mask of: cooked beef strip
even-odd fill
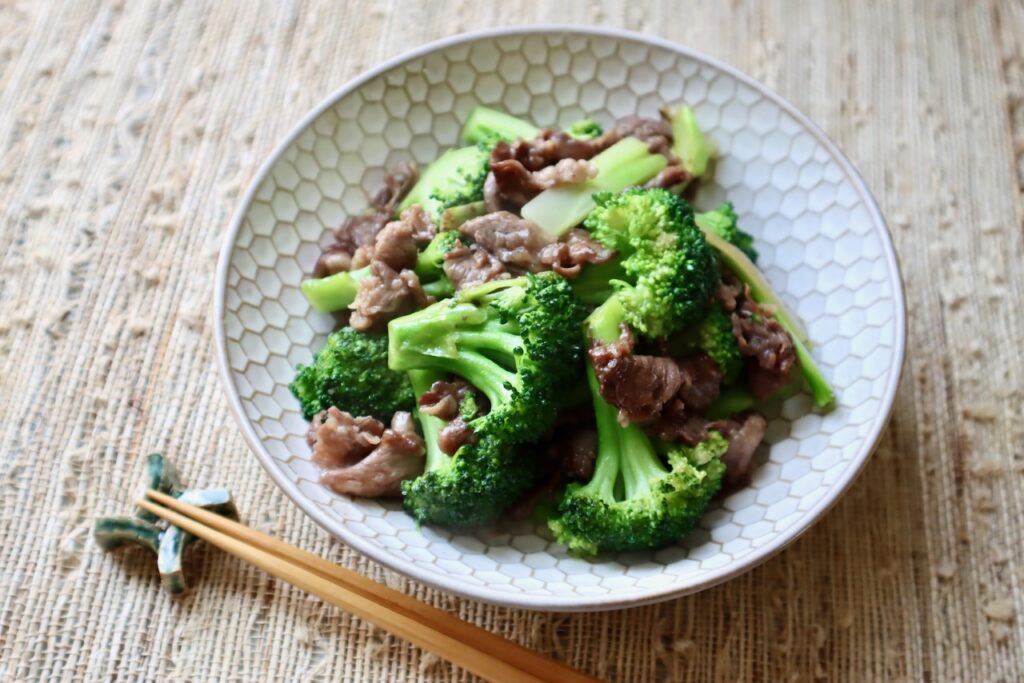
[[[539,256],[540,250],[554,240],[532,222],[505,211],[500,211],[481,216],[470,220],[460,226],[460,233],[472,239],[474,243],[486,250],[505,265],[529,272],[537,272],[543,269]]]
[[[678,365],[672,358],[632,354],[633,338],[627,326],[623,325],[619,340],[605,344],[592,344],[588,352],[598,380],[600,394],[609,404],[619,409],[619,421],[623,424],[647,421],[657,416],[665,402],[672,398],[681,387],[683,379]]]
[[[389,222],[374,238],[371,259],[382,261],[395,270],[410,269],[415,266],[418,249],[418,244],[429,242],[436,233],[436,228],[422,207],[417,204],[403,211],[399,220]]]
[[[371,198],[370,205],[365,213],[348,217],[341,227],[336,230],[334,242],[326,247],[323,254],[314,267],[313,277],[322,277],[346,270],[363,267],[370,262],[370,254],[356,255],[360,248],[372,245],[375,237],[391,220],[397,205],[416,181],[418,176],[416,165],[411,160],[397,164],[387,171],[383,181],[385,186]],[[345,261],[341,254],[348,255],[349,261]]]
[[[326,469],[349,466],[366,456],[379,444],[385,428],[381,422],[371,417],[355,417],[333,406],[315,417],[311,424],[309,438],[313,451],[312,461],[319,466]]]
[[[729,447],[722,459],[726,466],[726,486],[734,487],[745,482],[749,473],[750,465],[754,452],[763,439],[766,431],[767,423],[764,417],[755,413],[750,413],[742,417],[713,422],[707,425],[707,429],[719,431],[729,442]]]
[[[722,373],[715,361],[705,354],[697,354],[677,361],[682,381],[679,389],[678,396],[683,402],[688,411],[703,413],[718,398],[722,379]]]
[[[400,485],[402,481],[416,476],[423,471],[425,447],[422,438],[417,434],[411,414],[400,410],[392,418],[391,427],[383,431],[375,448],[355,463],[328,469],[321,474],[321,482],[339,493],[355,496],[370,497],[396,496],[400,494]]]
[[[519,160],[511,159],[493,162],[488,180],[493,183],[489,192],[485,181],[485,203],[489,198],[488,209],[493,211],[502,208],[517,211],[532,198],[544,190],[557,185],[582,182],[597,175],[597,169],[590,161],[565,158],[558,161],[554,164],[531,172]]]
[[[419,176],[416,163],[410,160],[399,162],[388,169],[383,180],[384,186],[371,198],[371,206],[388,215],[392,215],[395,208],[417,181]]]
[[[332,244],[326,248],[318,259],[314,267],[312,277],[317,278],[323,278],[340,272],[349,271],[351,267],[352,255],[337,244]]]
[[[745,366],[751,391],[757,400],[765,399],[790,382],[797,363],[795,350],[790,335],[778,322],[770,311],[756,303],[750,296],[749,287],[745,287],[742,301],[731,315],[733,334],[737,341],[741,353],[749,359]]]
[[[671,125],[663,120],[633,116],[629,116],[618,120],[615,125],[596,140],[602,140],[606,147],[626,137],[634,137],[646,143],[651,153],[660,153],[672,158],[672,150],[673,138]]]
[[[715,297],[722,306],[725,312],[730,313],[736,310],[738,303],[742,300],[744,292],[744,287],[731,273],[723,272],[721,281],[716,291]]]
[[[442,428],[438,436],[438,445],[441,451],[449,455],[455,454],[461,446],[476,443],[478,439],[473,430],[469,427],[461,416],[458,416]]]
[[[359,331],[383,328],[390,319],[425,306],[433,302],[433,298],[425,294],[415,273],[410,270],[397,271],[382,261],[373,261],[370,266],[372,275],[361,281],[354,301],[351,307],[353,311],[350,320],[351,327]]]
[[[517,140],[510,143],[500,142],[492,149],[491,158],[492,165],[505,161],[512,160],[519,162],[527,171],[537,171],[564,159],[589,159],[613,143],[597,140],[577,140],[563,132],[557,132],[551,129],[544,129],[532,140]]]
[[[644,188],[655,188],[670,189],[686,182],[690,180],[692,176],[679,164],[673,164],[665,168],[644,184]]]
[[[616,257],[617,253],[606,248],[600,243],[591,239],[588,231],[576,228],[570,231],[558,242],[546,245],[540,250],[539,257],[541,263],[564,277],[571,279],[578,277],[584,263],[597,264],[605,263]]]
[[[443,267],[445,274],[452,282],[457,290],[459,290],[493,280],[502,279],[508,279],[510,276],[500,261],[483,248],[475,244],[468,247],[464,246],[455,247],[445,255]]]
[[[419,409],[421,413],[434,416],[447,421],[452,420],[459,416],[459,410],[461,402],[467,395],[475,393],[475,389],[467,382],[460,378],[456,378],[451,381],[436,380],[419,398]]]
[[[682,399],[674,398],[666,403],[657,419],[644,427],[650,435],[669,441],[680,442],[693,446],[707,438],[707,420],[703,416],[688,413]]]

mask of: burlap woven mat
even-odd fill
[[[151,557],[140,552],[114,557],[99,553],[89,534],[93,514],[127,511],[150,450],[168,453],[189,483],[231,486],[248,522],[612,681],[903,680],[1019,681],[1024,677],[1024,365],[1020,345],[1024,335],[1024,196],[1024,7],[1019,2],[761,3],[686,2],[371,2],[46,2],[0,2],[0,605],[0,680],[307,680],[357,681],[468,680],[464,673],[213,550],[198,549],[189,564],[197,588],[183,600],[162,594]],[[333,88],[382,59],[429,40],[471,28],[541,21],[593,23],[651,32],[702,49],[762,79],[823,125],[860,167],[890,220],[909,290],[909,360],[891,428],[862,478],[828,517],[785,552],[753,572],[702,594],[646,608],[588,615],[551,615],[484,606],[425,589],[366,561],[333,541],[281,495],[247,450],[224,402],[211,357],[214,260],[233,205],[262,158],[303,113]]]

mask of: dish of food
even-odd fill
[[[341,495],[400,498],[415,521],[458,529],[492,523],[506,515],[546,523],[555,538],[577,556],[663,548],[689,532],[724,485],[741,487],[767,426],[761,403],[792,395],[806,382],[820,411],[834,406],[834,393],[808,350],[806,334],[757,269],[755,239],[739,227],[732,204],[696,214],[682,194],[691,191],[712,166],[713,151],[687,104],[662,106],[660,117],[624,116],[606,129],[594,119],[583,119],[558,132],[481,105],[468,116],[461,135],[464,146],[447,150],[420,173],[406,160],[391,167],[366,211],[344,220],[301,288],[315,310],[339,315],[339,326],[309,365],[299,365],[291,389],[311,423],[308,440],[323,483]]]
[[[279,486],[314,520],[362,553],[430,585],[479,599],[541,609],[586,610],[641,604],[705,588],[756,565],[808,528],[844,492],[873,449],[890,409],[903,355],[903,299],[894,255],[884,224],[863,182],[834,145],[799,112],[744,75],[701,55],[649,37],[593,29],[543,28],[492,31],[450,39],[389,62],[340,89],[309,114],[269,157],[238,208],[220,263],[216,302],[219,357],[228,397],[250,446]],[[765,430],[745,473],[727,480],[730,427],[743,428],[752,393],[746,356],[717,382],[722,404],[682,414],[701,416],[709,438],[675,442],[675,463],[704,473],[707,486],[686,488],[691,504],[656,534],[603,535],[557,508],[569,487],[587,501],[607,501],[596,476],[548,456],[548,448],[533,447],[525,462],[559,463],[552,469],[531,468],[508,489],[487,480],[494,497],[465,517],[454,504],[487,497],[479,492],[424,486],[440,477],[418,472],[431,460],[415,399],[440,380],[449,382],[425,408],[466,423],[476,453],[500,454],[495,434],[528,433],[531,422],[553,424],[516,444],[520,449],[559,432],[576,434],[565,406],[578,402],[581,421],[597,421],[589,382],[530,383],[534,404],[506,402],[460,386],[450,366],[426,385],[398,384],[394,404],[373,417],[372,397],[387,394],[389,374],[350,376],[325,395],[327,404],[349,401],[351,418],[372,417],[363,447],[422,439],[424,454],[404,460],[409,474],[398,477],[418,501],[411,516],[400,498],[339,493],[320,482],[326,468],[355,481],[343,467],[317,465],[307,439],[310,421],[322,409],[294,398],[298,366],[318,367],[317,351],[387,360],[392,340],[401,340],[400,376],[437,372],[431,341],[474,338],[497,348],[478,355],[517,381],[527,373],[503,349],[512,334],[531,341],[529,359],[578,354],[578,368],[594,367],[597,397],[602,390],[591,352],[611,366],[658,366],[667,392],[685,371],[663,359],[712,356],[700,328],[705,316],[679,324],[688,331],[663,335],[658,320],[695,315],[693,305],[649,309],[629,321],[632,339],[619,337],[605,324],[592,348],[589,335],[542,335],[544,346],[522,331],[557,319],[526,313],[543,292],[569,294],[583,306],[560,309],[565,319],[614,322],[619,314],[597,304],[613,291],[625,314],[663,277],[675,254],[687,253],[697,272],[732,273],[753,246],[757,268],[741,275],[734,311],[754,322],[768,311],[790,339],[800,372],[788,397],[756,402]],[[575,158],[538,176],[503,167],[531,183],[552,183],[535,197],[506,197],[501,208],[559,238],[506,255],[469,221],[506,216],[453,201],[465,186],[420,193],[413,185],[442,176],[481,179],[469,172],[481,149],[461,138],[468,122],[482,132],[511,120],[530,127],[517,138],[534,139],[536,128],[565,133],[580,145],[607,135],[629,116],[658,122],[664,104],[688,104],[714,159],[680,195],[693,210],[692,216],[670,190],[623,190],[649,182],[628,176],[647,163],[652,176],[676,164],[634,134],[641,147],[615,149],[619,187],[602,187],[601,203],[550,176],[593,171]],[[409,216],[415,250],[413,267],[373,271],[373,252],[336,245],[335,231],[353,216],[365,220],[378,236],[415,203],[435,227],[432,237]],[[643,460],[605,459],[613,465],[642,463],[644,475],[671,475],[668,453],[645,410],[674,418],[675,401],[662,401],[655,381],[619,421],[619,407],[601,424],[650,441],[653,457]],[[653,227],[693,250],[639,248],[644,239],[604,245],[618,214],[654,215]],[[362,277],[388,279],[402,296],[348,313],[347,322],[318,309],[354,305]],[[426,306],[429,297],[472,313],[480,330]],[[456,290],[460,273],[504,270],[498,279]],[[590,189],[618,140],[585,161],[598,167]],[[421,172],[416,180],[387,174],[412,161]],[[615,470],[611,500],[625,497],[625,475]],[[446,254],[465,257],[459,273],[445,273]],[[468,173],[435,175],[431,168],[441,160]],[[701,239],[719,265],[702,271]],[[828,385],[803,378],[815,365]],[[438,234],[457,235],[457,244],[432,243]],[[836,400],[830,412],[813,405],[827,402],[829,385]],[[672,301],[703,300],[699,288]],[[799,358],[806,337],[813,366]],[[437,448],[434,462],[459,461]],[[748,428],[751,442],[761,429],[755,420]],[[566,225],[554,225],[551,215],[568,216]],[[380,493],[395,494],[393,476]],[[491,382],[491,394],[513,392]],[[617,550],[663,544],[659,550]],[[640,263],[654,269],[641,281]],[[606,390],[618,386],[606,372]],[[353,297],[341,306],[331,296]]]

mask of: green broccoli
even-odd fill
[[[477,106],[470,114],[463,127],[462,138],[467,144],[482,144],[492,148],[499,141],[511,142],[520,139],[530,140],[536,137],[540,130],[534,125],[506,113],[483,106]]]
[[[618,194],[600,193],[593,198],[597,205],[583,221],[593,238],[619,254],[620,269],[626,277],[608,280],[608,287],[616,292],[625,309],[625,319],[633,329],[649,337],[664,336],[700,318],[719,280],[716,261],[701,232],[694,224],[692,211],[684,200],[663,189],[632,188]],[[610,274],[608,268],[589,276],[585,268],[579,283],[590,292],[601,290],[597,276]]]
[[[402,482],[404,508],[420,523],[431,523],[454,528],[463,528],[478,525],[494,519],[506,507],[527,491],[534,479],[534,463],[527,453],[520,451],[502,435],[490,433],[485,424],[476,431],[477,442],[461,446],[454,455],[445,454],[438,445],[438,436],[445,425],[443,419],[416,411],[425,441],[426,452],[424,473],[415,479]],[[428,370],[411,370],[408,374],[417,398],[429,389],[433,382],[445,378],[445,373]]]
[[[473,202],[468,204],[450,207],[442,213],[439,226],[439,230],[456,230],[463,224],[471,219],[487,214],[486,204],[482,200]]]
[[[601,397],[594,369],[588,366],[587,374],[594,407],[598,437],[598,452],[593,476],[587,484],[569,484],[559,503],[557,516],[548,523],[558,541],[567,545],[573,553],[586,556],[605,551],[620,551],[658,548],[677,540],[693,527],[720,486],[725,467],[720,458],[728,448],[728,442],[716,432],[696,447],[672,446],[667,454],[667,465],[663,463],[649,437],[635,424],[624,427],[617,421],[617,410]],[[586,324],[590,334],[598,342],[611,342],[618,338],[620,324],[627,315],[617,294],[592,313]]]
[[[521,215],[535,223],[551,236],[558,237],[580,223],[595,206],[593,195],[597,192],[617,192],[634,185],[640,185],[653,177],[667,165],[667,160],[662,154],[652,154],[645,143],[635,138],[629,137],[623,139],[589,160],[598,170],[597,176],[585,182],[555,186],[543,191],[522,207]]]
[[[473,145],[472,146],[448,150],[426,168],[418,181],[399,205],[398,212],[419,203],[435,222],[439,222],[443,213],[446,209],[483,200],[483,186],[490,167],[490,152],[484,145]]]
[[[758,253],[753,245],[753,236],[740,229],[737,224],[737,217],[731,202],[725,202],[715,210],[696,214],[695,219],[696,224],[704,231],[711,231],[741,250],[751,261],[756,263]]]
[[[566,129],[566,133],[571,137],[576,139],[587,140],[593,139],[599,137],[603,134],[603,129],[601,125],[592,119],[583,119],[573,123]]]
[[[389,350],[388,363],[392,370],[429,369],[456,374],[480,390],[492,406],[487,414],[468,423],[475,430],[485,422],[517,443],[536,440],[550,424],[567,381],[574,377],[582,352],[582,342],[578,330],[584,311],[565,280],[550,271],[513,279],[492,281],[458,293],[453,298],[392,320],[388,327]]]
[[[563,279],[552,272],[492,282],[459,293],[456,297],[392,321],[389,325],[389,365],[393,370],[409,371],[418,394],[429,388],[428,379],[450,373],[462,377],[485,395],[491,407],[486,414],[466,420],[477,441],[463,446],[451,457],[428,450],[426,469],[421,477],[403,485],[406,509],[421,523],[429,522],[458,527],[482,523],[494,517],[524,492],[532,481],[534,464],[518,445],[536,441],[552,423],[566,385],[576,377],[582,355],[582,339],[578,331],[584,311]],[[428,441],[435,441],[441,424],[428,419],[423,428]]]
[[[411,410],[413,403],[412,389],[406,376],[389,369],[387,364],[388,342],[384,336],[360,333],[348,326],[331,334],[310,365],[297,367],[297,375],[289,387],[299,401],[303,414],[308,418],[332,406],[357,416],[372,416],[386,423],[397,410]]]

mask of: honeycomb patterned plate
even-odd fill
[[[846,489],[869,457],[889,416],[904,354],[905,310],[896,258],[883,218],[860,176],[825,134],[789,104],[748,77],[701,54],[661,40],[630,33],[568,27],[501,29],[453,37],[401,56],[348,83],[312,111],[276,149],[257,174],[234,219],[220,260],[215,308],[219,362],[229,399],[251,448],[278,484],[322,527],[371,558],[426,583],[464,596],[513,606],[555,610],[607,609],[653,602],[703,589],[750,569],[808,529]],[[307,425],[287,387],[297,363],[308,363],[332,328],[333,318],[311,311],[298,286],[343,218],[363,209],[390,164],[412,157],[421,167],[458,142],[461,123],[480,102],[555,128],[589,115],[606,124],[628,114],[655,116],[661,103],[687,101],[720,153],[713,181],[702,185],[696,204],[706,209],[729,197],[757,244],[766,276],[806,324],[819,362],[837,390],[839,407],[827,417],[812,413],[809,396],[797,395],[770,412],[767,438],[750,485],[715,504],[695,532],[677,545],[657,552],[620,554],[589,561],[571,557],[542,527],[507,525],[457,533],[439,528],[418,528],[397,503],[347,499],[321,486],[305,440]]]

